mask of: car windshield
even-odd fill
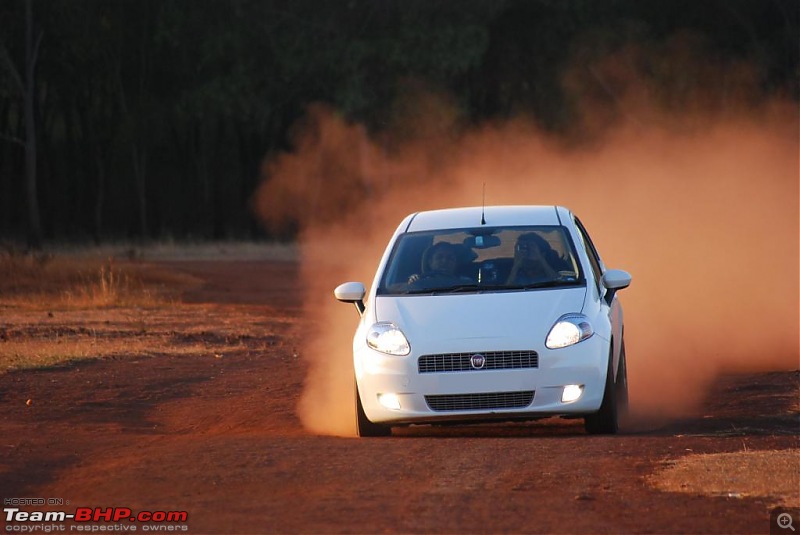
[[[583,285],[585,281],[573,244],[566,229],[561,226],[524,226],[446,230],[406,233],[398,237],[377,291],[379,295],[480,292],[522,290]]]

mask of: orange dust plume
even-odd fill
[[[743,111],[704,114],[695,111],[687,117],[658,112],[659,107],[625,100],[626,113],[646,120],[622,120],[590,143],[567,145],[542,133],[523,118],[463,131],[445,96],[428,96],[423,107],[443,109],[439,114],[408,112],[409,125],[393,125],[405,134],[370,136],[362,125],[352,124],[325,107],[312,107],[302,128],[296,132],[295,151],[269,159],[265,167],[266,178],[254,201],[261,218],[274,228],[292,221],[300,227],[307,327],[305,354],[310,365],[298,413],[309,431],[349,436],[354,433],[352,337],[358,318],[354,307],[336,302],[331,292],[339,283],[356,279],[370,286],[378,260],[394,228],[405,214],[420,210],[480,204],[484,183],[487,204],[561,204],[570,208],[585,222],[608,267],[631,271],[634,284],[620,295],[625,311],[630,393],[633,412],[643,418],[675,417],[697,408],[713,380],[723,373],[798,369],[800,279],[798,155],[798,117],[795,103],[778,101],[747,106]]]

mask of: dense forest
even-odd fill
[[[614,51],[633,44],[658,52],[678,41],[689,43],[691,52],[718,67],[708,81],[685,75],[687,70],[653,63],[641,68],[664,89],[663,105],[681,105],[680,94],[702,83],[711,101],[722,101],[739,79],[725,77],[728,66],[750,64],[749,79],[759,98],[775,95],[798,100],[798,2],[794,0],[67,0],[4,0],[0,5],[0,241],[38,246],[54,241],[269,238],[248,207],[261,176],[262,162],[271,154],[291,149],[291,130],[312,103],[322,103],[376,133],[390,123],[409,84],[421,84],[452,96],[464,121],[473,124],[524,114],[555,136],[569,134],[579,110],[563,75],[578,57]]]

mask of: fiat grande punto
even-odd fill
[[[382,257],[368,295],[362,282],[346,282],[333,291],[339,301],[355,304],[360,316],[353,342],[356,423],[359,436],[389,436],[392,426],[527,420],[556,416],[583,419],[588,434],[616,434],[620,417],[627,408],[628,398],[623,312],[616,292],[630,285],[631,277],[625,270],[607,269],[581,221],[567,209],[559,206],[490,206],[418,212],[407,216],[397,228]]]

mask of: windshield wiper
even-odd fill
[[[445,289],[441,289],[440,291],[448,293],[453,293],[466,292],[479,291],[487,289],[487,287],[482,285],[472,283],[474,284],[467,284],[455,286]]]
[[[503,289],[512,290],[524,290],[545,288],[580,285],[580,281],[574,280],[561,280],[557,279],[555,280],[544,281],[533,283],[503,286]]]
[[[474,291],[482,289],[482,287],[476,284],[468,284],[464,285],[450,286],[410,289],[406,292],[409,294],[430,294],[453,293]]]
[[[407,293],[421,294],[445,294],[464,293],[475,292],[494,291],[510,289],[523,289],[523,287],[509,287],[505,285],[491,284],[493,285],[471,283],[469,284],[465,284],[443,287],[438,287],[423,289],[408,290],[410,291]]]
[[[397,292],[397,294],[404,295],[424,294],[428,294],[433,293],[431,289],[420,288],[418,289],[409,289],[405,291]]]
[[[502,288],[502,286],[489,286],[472,283],[447,286],[436,286],[428,288],[416,288],[410,289],[402,293],[409,294],[441,294],[466,292],[481,291],[489,289],[493,290]]]
[[[478,284],[474,283],[458,285],[427,288],[415,288],[402,293],[407,295],[414,294],[424,294],[428,295],[441,294],[448,294],[491,291],[519,290],[523,290],[582,285],[581,281],[575,280],[550,280],[533,283],[505,285],[506,284]]]

